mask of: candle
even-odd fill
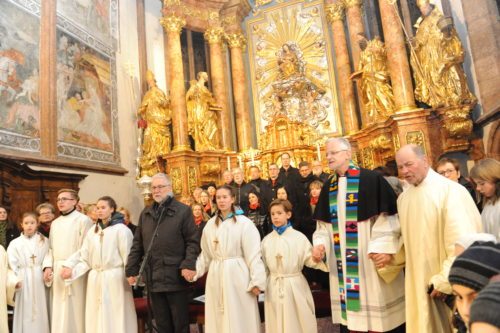
[[[320,146],[319,142],[316,143],[317,147],[317,157],[318,161],[321,161],[321,155]]]
[[[251,154],[251,161],[253,167],[255,165],[254,156],[254,152],[252,149]]]
[[[242,160],[241,156],[238,156],[238,160],[239,168],[240,168],[244,167],[242,165]]]
[[[227,156],[227,170],[231,170],[231,167],[230,156]]]

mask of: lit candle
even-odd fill
[[[227,170],[230,170],[231,168],[230,156],[227,156]]]
[[[251,161],[253,167],[255,165],[254,156],[254,152],[252,149],[251,154]]]
[[[317,147],[317,157],[318,161],[321,161],[321,155],[320,146],[319,142],[316,143]]]
[[[242,160],[241,156],[238,156],[238,160],[239,168],[240,168],[244,167],[242,165]]]

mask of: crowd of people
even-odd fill
[[[500,332],[500,184],[500,162],[493,159],[480,160],[470,171],[470,179],[463,178],[457,160],[445,158],[438,161],[434,171],[423,149],[414,145],[403,146],[396,154],[397,171],[390,168],[364,169],[353,162],[350,142],[340,137],[326,141],[326,158],[329,172],[325,172],[320,161],[300,162],[295,169],[287,152],[280,156],[281,167],[274,163],[268,166],[269,179],[262,179],[260,167],[251,166],[247,183],[243,169],[225,170],[222,184],[210,184],[193,190],[192,197],[179,201],[174,198],[171,178],[164,174],[153,175],[151,187],[154,203],[141,211],[137,226],[131,222],[130,213],[108,196],[101,197],[93,204],[82,206],[74,189],[59,190],[56,203],[60,216],[55,219],[57,209],[49,203],[41,203],[34,212],[25,212],[19,225],[9,220],[7,208],[0,205],[0,331],[7,332],[6,302],[14,304],[13,332],[137,332],[133,287],[145,283],[158,332],[189,332],[190,286],[206,275],[205,294],[205,329],[207,333],[261,332],[257,296],[264,294],[266,332],[317,332],[312,289],[329,290],[333,323],[340,325],[341,332],[452,332],[453,326],[460,332]]]

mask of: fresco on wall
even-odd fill
[[[58,31],[57,46],[57,97],[58,119],[58,133],[59,141],[85,147],[111,152],[113,151],[112,87],[112,69],[110,59],[104,56],[62,31]]]
[[[39,11],[39,5],[24,0],[23,4],[31,4],[30,8],[26,8],[15,2],[7,1],[0,1],[0,146],[29,151],[40,151],[39,138],[40,119],[38,86],[39,80],[39,39],[40,19],[36,16]]]

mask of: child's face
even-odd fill
[[[455,284],[451,286],[456,297],[456,305],[457,309],[465,323],[467,327],[470,319],[470,308],[472,303],[476,298],[478,293],[474,290],[468,287],[463,286],[461,285]]]
[[[36,219],[32,216],[27,216],[23,219],[22,224],[22,226],[24,235],[28,236],[32,236],[36,233],[37,227],[37,219]]]
[[[291,212],[286,212],[283,206],[281,205],[276,205],[272,207],[270,211],[271,217],[272,222],[274,226],[279,227],[287,224],[287,223],[291,216]]]
[[[104,221],[110,218],[113,212],[114,212],[113,208],[110,207],[108,202],[104,200],[99,200],[101,201],[98,201],[96,206],[97,208],[97,217],[102,220]]]
[[[311,197],[315,198],[319,197],[321,190],[321,188],[316,187],[312,187],[310,191]]]
[[[287,200],[287,193],[285,189],[281,188],[277,190],[277,197],[278,199]]]
[[[491,182],[475,178],[477,179],[473,179],[476,184],[476,189],[479,193],[487,198],[489,198],[493,196],[495,192],[496,188],[495,189],[495,184]]]
[[[217,190],[216,195],[216,201],[218,209],[224,214],[226,214],[230,212],[232,204],[234,203],[234,197],[231,196],[231,192],[228,190],[224,188]]]

